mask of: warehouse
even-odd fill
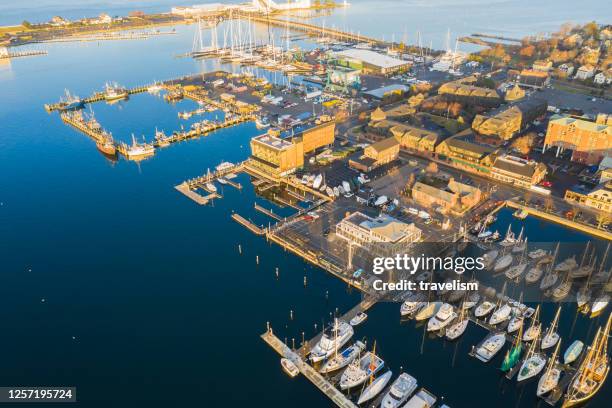
[[[360,70],[364,73],[389,75],[406,71],[412,66],[410,62],[395,58],[369,50],[353,48],[341,51],[335,54],[338,59],[338,64],[351,68]]]

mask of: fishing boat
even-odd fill
[[[453,321],[457,316],[453,306],[447,303],[444,303],[433,317],[430,318],[427,325],[427,331],[436,331],[440,330],[445,327]]]
[[[564,364],[570,364],[574,362],[578,358],[582,351],[584,347],[584,343],[583,342],[579,340],[575,340],[567,349],[564,354]]]
[[[105,101],[114,101],[124,99],[129,96],[128,91],[124,88],[116,84],[107,83],[104,90],[103,94]]]
[[[126,156],[129,160],[138,160],[154,155],[155,149],[153,145],[146,143],[137,143],[133,134],[132,135],[132,145],[121,144]]]
[[[291,378],[295,377],[299,374],[299,370],[295,364],[290,360],[286,358],[281,358],[280,362],[283,369]]]
[[[476,318],[481,318],[487,315],[495,308],[495,304],[489,301],[485,300],[475,309],[474,314]]]
[[[546,250],[539,248],[538,249],[528,252],[528,254],[527,254],[530,259],[535,260],[539,259],[547,255],[548,253]]]
[[[573,255],[555,266],[554,271],[557,272],[568,272],[578,267],[578,263],[576,262],[575,255]]]
[[[542,339],[541,347],[542,351],[552,347],[559,341],[560,337],[556,331],[558,324],[561,310],[561,306],[559,306],[555,315],[553,322],[546,332]]]
[[[538,337],[541,332],[541,323],[539,320],[540,309],[540,305],[538,305],[533,316],[531,326],[523,333],[523,341],[531,341]]]
[[[531,378],[537,375],[542,371],[546,364],[547,359],[545,353],[536,352],[538,336],[536,336],[536,340],[531,343],[524,360],[519,370],[517,377],[517,383]]]
[[[373,352],[367,352],[363,357],[350,363],[347,369],[342,374],[339,385],[341,390],[349,389],[362,384],[371,376],[376,375],[384,366],[384,361]]]
[[[496,325],[508,319],[512,310],[512,309],[509,304],[504,304],[496,310],[495,311],[491,316],[489,320],[489,324],[494,325]]]
[[[318,343],[313,348],[310,355],[311,361],[316,362],[320,361],[330,356],[345,344],[347,343],[354,333],[353,327],[349,324],[339,319],[335,319],[333,324],[328,329],[324,331],[322,336]]]
[[[501,370],[505,372],[509,371],[519,362],[523,349],[523,345],[521,340],[522,332],[522,325],[518,334],[515,338],[512,348],[507,352],[502,363]]]
[[[475,357],[484,362],[488,362],[499,352],[506,342],[506,338],[505,333],[501,332],[493,333],[485,340],[481,346],[476,349],[475,353]]]
[[[548,365],[538,383],[537,392],[537,396],[541,397],[554,389],[558,385],[561,374],[562,371],[557,367],[558,363],[557,358],[561,342],[559,341],[556,346],[555,351],[549,361]]]
[[[357,358],[364,349],[365,351],[365,344],[360,341],[356,341],[354,344],[348,347],[341,352],[336,354],[324,364],[320,370],[321,373],[328,373],[344,368]]]
[[[513,260],[513,258],[511,254],[506,254],[497,260],[494,266],[493,271],[496,272],[500,272],[509,267]]]
[[[102,131],[100,139],[96,142],[96,146],[99,151],[106,155],[111,156],[116,156],[117,150],[116,146],[111,134],[106,132]]]
[[[156,129],[155,134],[155,143],[160,147],[164,147],[170,145],[170,138],[162,131],[160,131]]]
[[[402,373],[391,385],[389,390],[382,399],[381,408],[397,408],[404,403],[417,388],[417,379],[406,373]]]
[[[392,376],[392,371],[387,371],[372,381],[363,391],[360,395],[357,403],[361,404],[372,399],[382,391],[390,380]]]
[[[528,212],[523,209],[517,209],[513,214],[514,217],[520,220],[524,220],[528,215]]]
[[[520,253],[525,251],[527,247],[527,238],[523,239],[522,238],[520,234],[517,240],[517,242],[513,247],[511,252],[516,253]],[[522,235],[522,230],[521,233]]]
[[[415,316],[415,321],[420,321],[428,319],[438,312],[442,305],[442,302],[428,302],[428,304],[421,309]]]
[[[571,381],[566,393],[562,408],[569,408],[585,402],[598,392],[605,381],[610,369],[608,351],[608,341],[612,319],[611,313],[604,329],[598,328],[596,335],[586,357],[582,362],[578,370]]]
[[[352,326],[356,326],[360,324],[367,319],[367,314],[363,312],[358,312],[349,322],[350,325]]]
[[[543,273],[543,269],[537,266],[533,266],[535,267],[530,268],[525,277],[525,282],[528,284],[533,284],[535,283],[542,277]]]

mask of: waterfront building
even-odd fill
[[[508,79],[511,81],[516,83],[521,86],[526,87],[532,88],[539,89],[543,88],[549,84],[550,80],[548,72],[539,71],[527,69],[521,71],[511,70],[508,71]]]
[[[334,53],[339,65],[348,67],[359,70],[364,73],[388,75],[406,71],[410,68],[411,64],[410,62],[394,58],[390,56],[365,49],[350,48],[345,50]]]
[[[423,153],[432,153],[435,151],[435,147],[441,139],[441,135],[433,131],[413,126],[408,125],[401,123],[399,123],[389,129],[391,133],[399,142],[401,148]]]
[[[256,168],[273,177],[280,177],[291,173],[304,165],[304,156],[303,143],[300,141],[296,142],[268,134],[264,134],[251,139],[250,145],[251,149],[251,154],[249,163]]]
[[[395,95],[400,96],[408,92],[410,89],[408,86],[400,84],[390,84],[392,85],[385,86],[364,92],[363,94],[372,98],[379,100]]]
[[[612,81],[612,69],[608,69],[608,70],[600,72],[594,76],[593,80],[595,84],[600,85],[609,85]]]
[[[605,156],[599,165],[598,169],[600,177],[600,183],[602,183],[612,179],[612,156]]]
[[[593,189],[589,191],[579,187],[575,187],[566,191],[565,200],[571,203],[597,210],[606,213],[612,213],[612,181],[609,180],[601,183]]]
[[[495,89],[491,89],[477,86],[467,83],[471,78],[449,82],[442,85],[438,90],[438,94],[443,95],[448,99],[482,105],[492,106],[496,106],[500,104],[501,100],[500,96]],[[476,78],[471,77],[473,83]]]
[[[536,119],[546,113],[547,105],[546,101],[541,99],[526,99],[510,106],[494,112],[488,115],[478,115],[473,119],[472,127],[477,133],[487,136],[494,136],[502,140],[508,140],[522,131]]]
[[[344,86],[348,87],[353,86],[360,83],[360,77],[361,71],[358,69],[349,68],[341,66],[334,66],[330,69],[328,69],[329,80],[332,84]]]
[[[345,240],[350,244],[358,246],[367,250],[376,255],[386,255],[391,256],[396,254],[407,253],[412,244],[420,241],[422,236],[422,231],[412,223],[408,224],[398,220],[386,214],[382,214],[376,217],[371,217],[359,212],[353,212],[347,216],[336,225],[336,235]]]
[[[325,123],[305,129],[300,133],[298,134],[297,138],[302,140],[303,145],[303,152],[306,154],[322,147],[332,145],[335,139],[335,121],[330,121]]]
[[[547,173],[546,165],[532,160],[527,160],[517,157],[509,155],[504,155],[496,158],[491,169],[490,176],[494,179],[525,188],[529,188],[541,182]]]
[[[474,171],[488,174],[498,148],[490,145],[478,142],[474,133],[471,129],[467,129],[441,141],[435,149],[436,153],[440,159],[450,161],[452,165],[470,171]]]
[[[439,182],[434,185],[422,181],[416,182],[412,188],[411,194],[413,199],[419,204],[428,208],[433,208],[437,211],[444,214],[451,212],[457,215],[461,215],[479,203],[482,197],[482,193],[479,188],[458,182],[452,178],[447,182]]]
[[[573,150],[571,160],[589,165],[597,165],[605,155],[612,155],[612,116],[599,114],[594,122],[587,119],[556,115],[551,118],[549,122],[544,143],[544,150],[553,147],[557,147],[557,155],[566,149]]]
[[[361,157],[349,160],[349,165],[356,169],[364,172],[368,172],[380,166],[391,162],[397,159],[399,155],[400,144],[395,137],[392,136],[372,144],[366,147],[362,156]]]
[[[571,64],[567,63],[563,63],[557,68],[557,72],[558,76],[565,78],[569,77],[573,74],[574,70],[574,66]]]

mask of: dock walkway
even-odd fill
[[[255,203],[254,206],[255,210],[256,210],[276,220],[281,221],[283,218],[280,216],[272,212],[274,211],[270,210],[269,210]]]
[[[257,226],[250,221],[248,220],[236,213],[234,213],[231,217],[237,222],[245,227],[257,235],[264,235],[266,231],[263,229]]]
[[[286,345],[275,336],[271,330],[261,335],[261,338],[269,345],[280,355],[292,361],[304,376],[316,386],[339,407],[344,408],[356,408],[358,407],[330,383],[319,373],[302,359]]]

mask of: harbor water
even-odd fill
[[[330,401],[302,376],[292,380],[281,371],[277,355],[259,337],[269,321],[277,335],[290,345],[312,336],[337,313],[347,311],[361,299],[358,293],[349,290],[345,284],[247,231],[229,217],[234,211],[262,225],[269,221],[253,208],[255,201],[282,214],[291,213],[257,197],[245,174],[236,179],[245,187],[241,190],[223,185],[222,198],[203,208],[174,191],[173,186],[225,161],[237,162],[248,157],[249,139],[259,132],[251,122],[162,149],[152,158],[143,162],[111,161],[98,152],[92,140],[63,124],[57,114],[46,114],[42,104],[56,101],[66,88],[83,97],[101,89],[107,80],[130,87],[219,67],[213,63],[173,57],[189,50],[194,27],[177,27],[178,34],[146,40],[48,45],[49,56],[18,59],[0,67],[0,227],[2,263],[0,278],[0,318],[2,325],[3,368],[0,372],[0,385],[37,385],[76,386],[79,405],[88,407],[129,406],[271,406],[317,407],[330,405]],[[499,358],[486,365],[468,356],[469,349],[484,337],[485,331],[472,325],[456,344],[429,338],[413,322],[400,324],[398,304],[376,304],[355,337],[376,340],[380,354],[396,374],[401,368],[417,378],[421,384],[455,408],[494,404],[500,407],[531,407],[537,404],[534,382],[521,386],[502,380]],[[181,124],[175,113],[193,106],[171,107],[149,95],[139,95],[111,107],[98,103],[92,107],[101,124],[122,140],[129,140],[130,133],[152,137],[156,125],[169,132]],[[568,306],[559,323],[565,345],[578,338],[589,342],[599,321],[575,316],[575,310]],[[530,218],[524,221],[530,241],[587,240],[587,236]],[[609,381],[588,406],[605,407],[612,394]],[[500,213],[498,230],[503,231],[512,218],[508,211]],[[551,321],[555,308],[544,308],[543,321]]]

